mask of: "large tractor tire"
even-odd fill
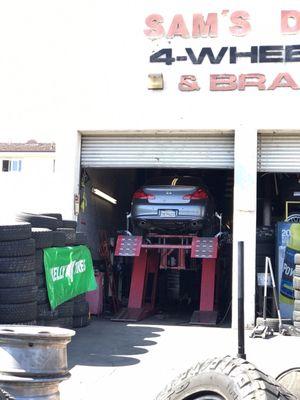
[[[250,400],[254,399],[265,400],[296,400],[296,397],[286,390],[274,379],[261,372],[252,364],[242,359],[228,356],[222,358],[215,358],[200,362],[182,374],[169,384],[156,398],[156,400],[224,400]]]

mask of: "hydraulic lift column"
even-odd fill
[[[159,268],[167,268],[167,254],[176,249],[179,253],[177,266],[171,268],[180,269],[185,269],[185,252],[190,250],[191,258],[202,259],[202,274],[200,288],[200,299],[199,310],[194,311],[190,323],[207,325],[216,323],[218,312],[214,309],[215,303],[215,286],[216,264],[218,245],[218,238],[199,237],[190,235],[164,235],[150,234],[147,243],[143,243],[143,238],[140,236],[124,236],[120,235],[117,240],[115,256],[129,256],[134,257],[128,308],[124,309],[116,316],[111,320],[120,321],[138,321],[150,315],[155,313],[155,301],[158,272]]]

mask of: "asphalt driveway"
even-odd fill
[[[68,359],[72,375],[71,379],[61,384],[61,400],[90,400],[95,399],[116,400],[120,399],[129,400],[153,400],[158,392],[171,380],[178,374],[200,360],[210,357],[229,354],[236,355],[237,351],[237,331],[227,328],[217,328],[163,324],[159,320],[152,319],[143,323],[133,324],[103,320],[95,320],[87,327],[79,330],[68,347]],[[246,349],[247,359],[265,372],[275,376],[284,370],[296,366],[300,366],[300,338],[277,336],[267,340],[247,338],[250,332],[246,332]]]

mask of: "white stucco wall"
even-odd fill
[[[210,1],[156,0],[148,1],[138,0],[102,2],[94,0],[53,0],[49,1],[29,0],[13,0],[0,3],[0,63],[1,67],[0,82],[0,141],[30,139],[55,141],[57,145],[56,185],[60,210],[67,217],[73,217],[73,194],[78,192],[79,150],[80,139],[78,131],[149,129],[231,129],[237,131],[236,144],[235,200],[235,245],[238,240],[245,240],[249,245],[246,251],[249,275],[254,272],[254,231],[256,210],[255,193],[255,173],[256,131],[263,129],[299,129],[298,115],[299,91],[288,88],[260,91],[256,88],[248,88],[244,91],[210,92],[208,85],[210,74],[230,74],[261,73],[266,75],[268,87],[278,73],[288,72],[300,86],[299,63],[289,63],[251,64],[247,58],[232,66],[225,60],[219,65],[194,65],[188,61],[165,65],[161,63],[149,64],[149,57],[152,51],[171,46],[175,56],[183,55],[186,47],[191,47],[197,55],[203,45],[211,47],[216,51],[223,46],[237,46],[240,51],[249,51],[250,46],[300,44],[300,34],[283,36],[280,32],[280,11],[300,8],[297,0],[237,0],[233,2],[221,0]],[[218,38],[180,39],[151,41],[144,36],[145,19],[149,14],[158,13],[164,17],[167,30],[174,14],[183,14],[190,30],[193,12],[205,14],[215,12],[220,15]],[[246,10],[250,15],[252,30],[246,37],[235,37],[230,34],[228,16],[221,16],[222,10]],[[202,90],[189,93],[180,92],[177,88],[181,74],[194,74],[198,79]],[[161,91],[147,91],[147,77],[148,73],[164,73],[165,89]],[[253,277],[248,292],[250,298],[246,313],[247,324],[253,323]],[[244,229],[245,223],[250,227],[246,233]],[[243,191],[249,192],[248,198]],[[249,184],[245,186],[245,178]]]

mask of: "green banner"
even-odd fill
[[[52,309],[72,298],[85,292],[94,290],[98,287],[95,279],[91,255],[89,250],[86,246],[80,245],[81,246],[67,247],[56,247],[44,249],[44,263],[47,287],[49,301]]]

